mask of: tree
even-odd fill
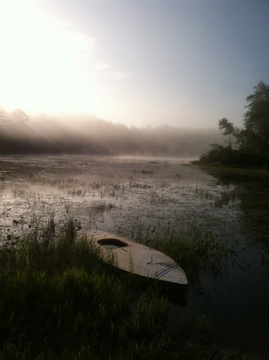
[[[237,145],[239,145],[239,149],[246,150],[252,154],[269,155],[269,87],[262,82],[259,82],[254,88],[255,92],[246,98],[247,103],[246,107],[247,111],[244,115],[243,122],[244,128],[240,129],[235,126],[225,118],[219,119],[219,129],[224,130],[223,134],[233,136]]]
[[[235,139],[236,144],[238,145],[240,149],[244,147],[244,138],[245,132],[244,134],[244,129],[240,129],[234,126],[233,123],[230,122],[226,119],[228,118],[223,118],[219,120],[219,128],[220,130],[224,130],[223,135],[229,135],[234,137]],[[231,140],[229,145],[230,147],[231,145]]]
[[[0,125],[6,124],[8,122],[7,118],[7,114],[5,110],[0,106]]]
[[[15,109],[10,113],[10,117],[11,121],[15,123],[19,123],[21,124],[25,123],[29,121],[29,115],[28,117],[27,113],[20,109]]]
[[[219,120],[219,129],[224,131],[222,135],[230,136],[229,146],[224,147],[215,145],[207,153],[201,156],[201,161],[206,162],[211,162],[211,161],[229,164],[246,165],[252,166],[269,165],[269,86],[261,81],[254,88],[254,93],[250,95],[246,98],[247,103],[246,108],[247,110],[243,118],[243,123],[244,127],[240,129],[234,126],[226,117]],[[231,147],[233,139],[238,147],[234,149]]]
[[[247,111],[244,115],[243,120],[247,136],[248,141],[248,145],[252,150],[261,154],[269,153],[269,86],[261,81],[254,88],[254,93],[250,95],[246,99],[248,104],[246,105]]]

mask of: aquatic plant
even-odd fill
[[[38,231],[34,231],[23,239],[15,249],[8,251],[3,247],[0,253],[0,317],[1,321],[0,336],[0,359],[78,359],[158,359],[168,357],[172,359],[190,359],[199,359],[199,347],[194,341],[194,334],[185,333],[186,341],[178,342],[179,337],[171,331],[168,325],[167,301],[154,281],[141,289],[141,282],[128,273],[120,273],[112,267],[100,261],[100,254],[93,244],[85,238],[76,239],[74,222],[70,219],[65,225],[65,233],[55,238],[53,220],[47,225],[46,236]],[[192,342],[192,349],[188,346]]]
[[[156,238],[153,242],[155,247],[171,257],[184,269],[187,274],[188,280],[193,283],[206,273],[214,276],[222,274],[224,270],[224,267],[231,258],[236,256],[236,250],[230,246],[227,241],[218,241],[210,230],[204,232],[192,225],[189,225],[187,231],[181,231],[180,233],[171,235],[165,239]]]

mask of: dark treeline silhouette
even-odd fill
[[[222,141],[222,136],[217,129],[186,129],[173,127],[166,125],[155,127],[150,126],[139,128],[133,126],[129,127],[122,124],[91,118],[80,118],[75,116],[68,119],[57,119],[54,117],[39,116],[38,118],[30,118],[23,110],[16,110],[10,113],[1,108],[0,111],[0,154],[4,155],[13,154],[67,154],[118,155],[172,156],[197,157],[208,148],[209,144],[215,141]]]
[[[236,127],[226,118],[219,119],[219,129],[223,131],[223,135],[228,136],[228,142],[227,146],[217,143],[212,144],[210,149],[200,157],[200,161],[206,163],[212,163],[216,162],[225,165],[262,166],[269,167],[269,86],[261,81],[254,88],[254,93],[250,95],[246,98],[247,104],[245,107],[247,110],[243,116],[243,128]]]

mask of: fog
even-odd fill
[[[69,154],[114,155],[171,156],[189,157],[197,158],[206,151],[211,143],[224,141],[221,133],[216,129],[198,129],[178,128],[167,125],[155,127],[148,126],[138,128],[133,126],[129,127],[119,123],[114,123],[84,115],[73,114],[57,116],[50,115],[28,116],[23,110],[15,110],[9,113],[1,108],[0,117],[0,155],[17,154]]]

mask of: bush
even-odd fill
[[[269,166],[269,158],[268,154],[258,154],[249,152],[245,150],[237,149],[233,149],[229,146],[225,147],[221,145],[217,144],[213,144],[211,149],[204,154],[200,158],[200,163],[218,163],[224,165],[241,166],[252,167],[259,166],[257,167],[264,166]]]

